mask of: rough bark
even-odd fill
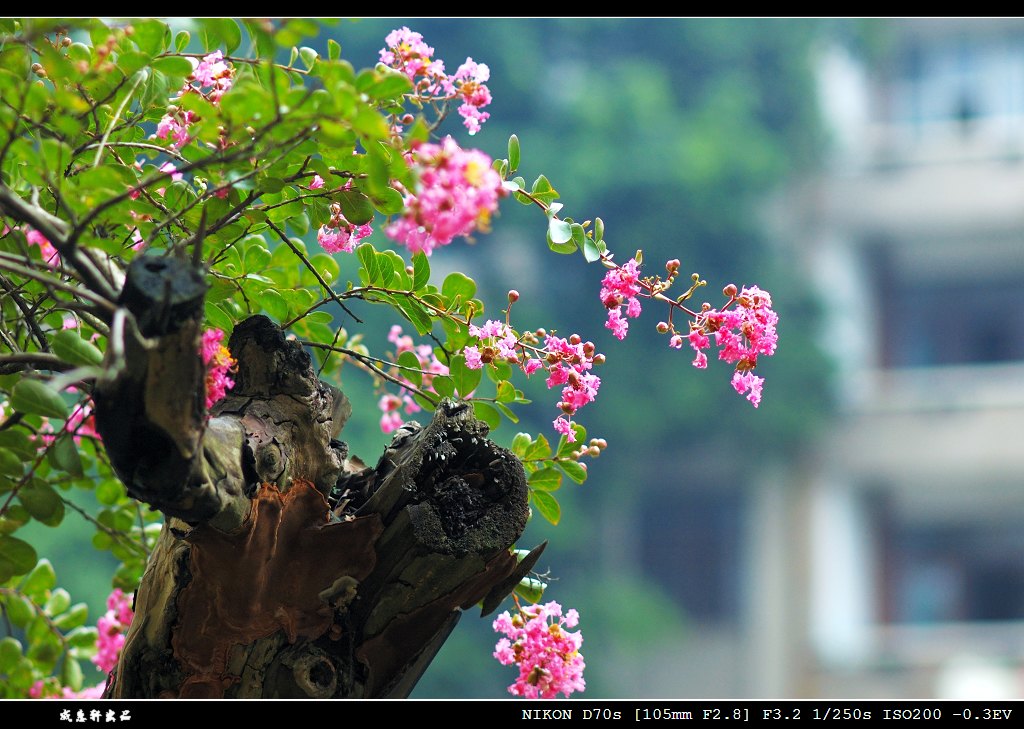
[[[351,411],[345,395],[317,379],[308,354],[265,317],[255,316],[237,325],[228,345],[238,361],[235,387],[208,418],[202,406],[204,371],[198,355],[204,284],[185,262],[141,257],[130,267],[121,301],[138,322],[127,339],[124,370],[95,391],[97,426],[129,494],[163,511],[168,518],[136,596],[136,615],[106,693],[112,697],[314,697],[406,697],[465,610],[481,602],[492,610],[537,558],[518,563],[508,549],[522,533],[528,515],[526,478],[519,460],[487,439],[487,428],[465,403],[444,400],[425,428],[411,422],[398,431],[375,467],[367,468],[337,439]]]

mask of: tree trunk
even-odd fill
[[[208,418],[203,406],[205,372],[198,355],[205,283],[188,265],[175,259],[140,257],[130,267],[121,301],[136,317],[129,320],[122,368],[95,388],[96,422],[113,464],[130,495],[161,510],[168,517],[136,596],[135,613],[119,663],[108,683],[107,696],[119,698],[175,697],[362,698],[407,696],[466,609],[481,601],[490,612],[534,563],[540,550],[519,564],[509,548],[524,530],[528,514],[526,481],[522,466],[512,454],[487,440],[487,428],[465,403],[444,400],[424,428],[411,422],[399,430],[375,467],[367,469],[337,438],[351,410],[345,395],[317,379],[309,355],[266,317],[254,316],[236,326],[228,347],[238,362],[235,387]]]

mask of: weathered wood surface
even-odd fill
[[[235,387],[208,417],[203,410],[203,368],[198,355],[205,284],[183,261],[140,258],[130,268],[121,302],[139,322],[127,338],[124,371],[96,388],[96,421],[114,466],[132,496],[163,511],[168,518],[136,597],[136,616],[128,632],[122,658],[106,689],[110,697],[406,697],[465,610],[482,601],[491,610],[533,562],[518,564],[508,548],[521,536],[528,515],[526,477],[516,457],[487,439],[487,428],[464,402],[444,401],[424,428],[410,423],[399,430],[375,467],[367,469],[338,438],[352,409],[344,395],[316,378],[309,355],[264,316],[253,317],[237,325],[228,346],[238,361]]]

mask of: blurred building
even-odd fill
[[[754,693],[807,697],[1024,698],[1024,23],[1020,20],[892,20],[887,51],[867,62],[835,47],[821,54],[822,107],[834,140],[827,172],[802,184],[787,202],[789,232],[800,242],[798,256],[821,289],[828,311],[825,345],[839,362],[841,415],[821,437],[821,446],[802,483],[763,494],[756,520],[779,519],[753,538],[752,564],[768,572],[760,578],[769,606],[750,600],[750,626],[770,633],[750,643],[758,659],[777,668],[773,676],[751,678]]]

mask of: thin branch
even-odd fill
[[[353,319],[358,323],[362,323],[362,320],[355,316],[338,295],[334,291],[308,259],[291,241],[279,227],[272,221],[268,219],[267,224],[292,251],[313,274],[317,280],[330,297],[334,301]]]
[[[37,206],[25,201],[6,185],[0,182],[0,208],[17,220],[27,223],[44,235],[58,251],[64,260],[71,264],[81,277],[84,283],[109,303],[117,299],[117,294],[97,268],[92,259],[82,254],[76,245],[77,235],[68,233],[68,226],[66,222]]]
[[[107,312],[113,313],[116,307],[111,301],[96,293],[70,284],[27,266],[22,265],[25,259],[0,251],[0,263],[10,271],[39,281],[50,287],[68,292],[75,296],[91,301]]]
[[[423,397],[436,406],[439,401],[436,395],[429,394],[421,390],[409,382],[401,380],[377,366],[374,362],[380,360],[342,347],[309,341],[302,341],[301,344],[313,347],[346,354],[356,360],[379,376],[388,381]],[[387,364],[406,369],[412,369],[402,367],[388,361]]]
[[[55,355],[44,352],[22,352],[8,355],[0,355],[0,373],[7,374],[33,368],[54,371],[66,371],[72,369],[73,365],[65,362]]]

